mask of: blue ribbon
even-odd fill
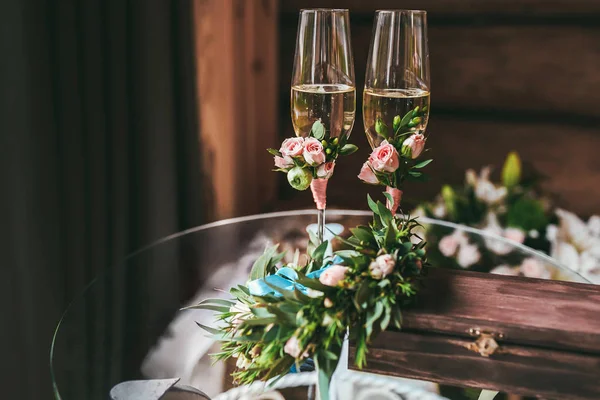
[[[306,294],[308,288],[297,282],[298,275],[296,271],[288,267],[281,267],[275,274],[251,281],[246,285],[251,295],[260,296],[272,295],[276,297],[282,297],[282,294],[275,289],[278,288],[284,291],[291,291],[295,288]],[[307,274],[307,277],[313,279],[319,279],[322,273],[335,264],[344,261],[339,257],[337,256],[333,258],[332,263],[320,269]]]

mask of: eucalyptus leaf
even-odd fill
[[[320,120],[316,120],[313,124],[311,129],[311,133],[313,137],[319,140],[323,140],[325,136],[326,130],[325,131],[325,126]]]
[[[188,309],[195,309],[208,310],[215,311],[221,313],[229,312],[230,308],[230,306],[223,306],[208,304],[198,304],[198,305],[190,307],[185,308]]]
[[[351,233],[358,239],[367,243],[374,243],[374,237],[372,231],[368,227],[362,226],[358,226],[350,229]]]
[[[282,153],[281,152],[277,150],[272,148],[268,148],[267,151],[272,155],[282,157]]]
[[[320,263],[322,263],[324,256],[328,246],[328,241],[323,241],[312,253],[312,258]]]
[[[272,323],[277,323],[277,319],[274,315],[273,317],[253,318],[247,319],[242,322],[241,325],[244,326],[248,327],[253,326],[266,326]]]
[[[398,128],[402,128],[407,127],[411,120],[413,115],[413,110],[409,111],[405,114],[400,123],[400,127]]]
[[[414,166],[413,167],[413,168],[418,169],[422,168],[426,166],[432,162],[433,160],[434,159],[430,159],[423,161],[419,163]]]
[[[354,153],[358,150],[358,147],[356,145],[352,144],[347,144],[340,148],[339,153],[341,155],[350,155]]]
[[[365,326],[366,330],[366,337],[369,338],[373,331],[373,324],[381,317],[383,310],[383,304],[379,300],[375,305],[374,309],[368,310],[367,313],[367,318]]]
[[[221,335],[224,333],[222,332],[224,331],[213,328],[210,327],[197,322],[195,323],[202,329],[214,335]]]
[[[369,208],[372,210],[375,215],[379,215],[379,209],[376,202],[372,199],[370,195],[368,193],[367,198],[367,200]]]

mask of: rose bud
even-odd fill
[[[297,166],[289,170],[287,174],[287,179],[290,184],[294,189],[302,191],[307,189],[310,185],[312,181],[312,176],[311,172],[307,170]]]
[[[422,152],[424,148],[426,139],[423,134],[417,133],[412,135],[403,142],[402,153],[406,156],[416,160]]]

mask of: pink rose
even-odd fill
[[[304,142],[304,148],[303,155],[306,163],[312,166],[316,166],[325,162],[326,156],[322,145],[320,141],[315,138],[307,138]]]
[[[369,162],[372,167],[375,171],[382,172],[394,172],[399,166],[399,156],[397,151],[394,146],[387,142],[387,140],[384,140],[379,147],[375,148],[369,158]]]
[[[294,138],[288,138],[284,140],[280,149],[283,156],[295,157],[299,156],[303,153],[304,147],[304,139],[300,137],[296,137]]]
[[[305,351],[302,355],[302,349],[300,348],[300,344],[298,338],[295,336],[291,336],[288,340],[284,346],[284,352],[297,359],[298,358],[302,356],[304,358],[309,356],[307,352]]]
[[[348,268],[340,265],[333,265],[327,269],[320,275],[319,280],[322,284],[329,286],[337,286],[345,277],[346,271],[347,273]]]
[[[403,142],[403,154],[407,154],[413,159],[417,159],[422,152],[424,148],[426,139],[423,134],[418,133],[412,135]]]
[[[523,243],[526,237],[525,232],[520,229],[516,228],[506,228],[504,232],[504,237],[510,240],[512,240],[519,243]]]
[[[333,174],[335,163],[333,162],[328,162],[323,164],[318,167],[316,173],[318,178],[325,179],[329,179]]]
[[[539,261],[534,258],[526,258],[522,263],[520,267],[522,274],[526,277],[544,279],[551,279],[551,274]]]
[[[280,157],[275,155],[274,159],[274,163],[277,168],[286,169],[293,167],[294,165],[293,159],[289,156]]]
[[[371,184],[377,184],[380,182],[379,181],[377,177],[372,170],[368,162],[365,162],[362,167],[358,177],[360,179],[366,183]]]
[[[440,251],[445,257],[449,257],[453,256],[456,252],[460,244],[460,240],[456,235],[452,234],[453,235],[448,235],[442,238],[439,242],[438,246]]]
[[[396,264],[396,260],[392,255],[388,254],[384,254],[377,257],[369,266],[369,270],[372,277],[376,279],[380,279],[392,273],[394,269]]]

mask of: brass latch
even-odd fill
[[[499,346],[495,339],[504,339],[504,334],[496,332],[486,332],[482,331],[478,328],[470,328],[468,332],[470,335],[478,338],[473,342],[468,344],[466,348],[470,350],[478,353],[484,357],[488,357],[493,354],[499,349]]]

